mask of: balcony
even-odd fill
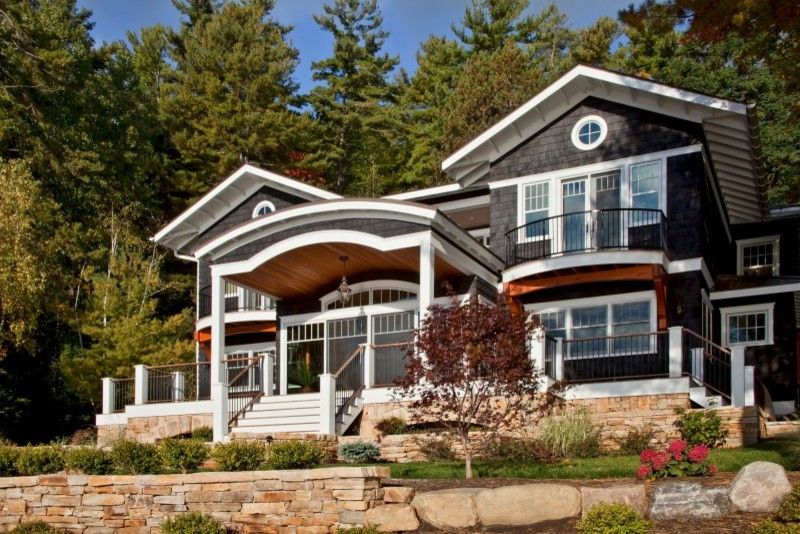
[[[507,252],[506,257],[507,268],[526,262],[571,254],[602,251],[623,251],[632,250],[667,251],[667,221],[665,216],[660,210],[632,208],[617,208],[568,213],[530,222],[506,233]]]
[[[267,295],[238,286],[226,282],[225,313],[246,312],[275,311],[276,307],[276,300]],[[198,319],[202,319],[211,315],[211,286],[205,286],[199,291],[198,298]]]

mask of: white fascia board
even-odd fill
[[[607,382],[576,384],[569,386],[560,396],[567,400],[634,396],[668,394],[689,393],[689,381],[687,376],[678,378],[661,378]]]
[[[800,291],[800,282],[797,283],[785,284],[730,290],[711,292],[708,297],[712,300],[718,300],[748,297],[753,297],[783,293],[797,292]]]
[[[559,269],[600,265],[629,264],[649,264],[662,265],[667,273],[669,264],[664,253],[660,251],[601,251],[562,255],[562,256],[531,261],[512,267],[503,272],[502,281],[505,283]]]
[[[563,90],[579,77],[595,80],[613,85],[625,87],[632,91],[641,91],[690,104],[703,106],[725,112],[747,115],[747,105],[672,87],[656,82],[636,78],[585,65],[578,65],[542,91],[449,157],[442,164],[442,170],[446,172],[463,160],[468,160],[471,153],[500,133],[532,110]],[[631,96],[631,105],[637,105]],[[560,115],[548,113],[552,118]],[[591,95],[592,91],[586,91],[586,96]],[[703,118],[698,115],[698,122]]]
[[[127,405],[125,408],[125,414],[128,419],[134,418],[147,417],[185,415],[201,415],[213,413],[213,404],[211,400],[205,400],[201,401],[171,402],[137,405]]]
[[[437,195],[460,191],[461,186],[458,182],[450,184],[412,191],[389,195],[382,197],[386,199],[405,200],[419,199]]]
[[[214,201],[221,191],[235,187],[234,184],[247,174],[253,175],[272,183],[282,190],[288,189],[292,192],[298,193],[302,197],[310,200],[319,199],[334,199],[341,198],[340,195],[329,192],[251,165],[247,164],[241,167],[177,217],[161,230],[153,236],[152,240],[159,243],[175,229],[196,213],[201,212],[206,205]],[[202,229],[198,227],[198,234]]]
[[[438,209],[444,212],[450,212],[485,206],[489,206],[490,202],[490,198],[488,194],[474,197],[434,204]]]

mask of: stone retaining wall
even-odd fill
[[[212,414],[198,414],[176,415],[144,417],[129,418],[127,424],[109,425],[97,425],[98,443],[104,444],[124,435],[125,437],[146,443],[153,443],[161,439],[190,433],[200,427],[212,427]]]
[[[381,467],[346,467],[309,470],[224,473],[218,472],[181,475],[111,476],[60,475],[0,478],[0,532],[8,531],[22,521],[40,520],[67,531],[85,534],[121,533],[126,534],[148,534],[160,532],[159,526],[166,517],[182,512],[195,510],[209,513],[230,528],[245,532],[312,534],[333,532],[336,527],[364,524],[365,511],[384,502],[380,480],[389,476],[389,469]]]

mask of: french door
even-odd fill
[[[622,242],[624,229],[620,219],[621,195],[619,170],[605,173],[570,179],[562,182],[562,191],[561,244],[563,252],[570,252],[598,248],[608,248],[618,246]]]

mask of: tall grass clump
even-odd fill
[[[540,441],[553,457],[562,458],[583,458],[597,456],[601,450],[600,430],[592,421],[588,410],[583,406],[561,415],[551,415],[543,420],[539,437]]]

